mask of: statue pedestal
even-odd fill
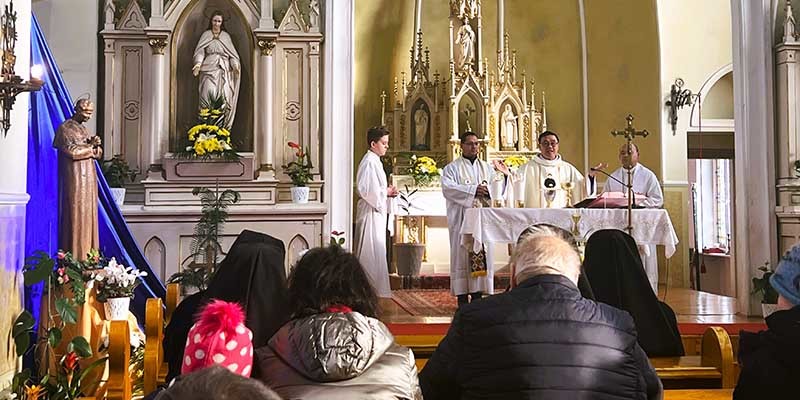
[[[218,179],[221,181],[250,181],[254,179],[254,157],[253,153],[239,153],[242,157],[238,160],[212,159],[205,160],[201,159],[185,159],[175,158],[171,153],[164,157],[163,164],[167,181],[190,181],[214,179]]]

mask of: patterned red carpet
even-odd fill
[[[457,301],[455,297],[451,295],[449,290],[435,289],[412,289],[408,290],[394,290],[392,293],[392,299],[396,304],[411,315],[415,316],[438,317],[452,317],[456,311],[457,305]]]

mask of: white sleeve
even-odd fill
[[[459,181],[458,172],[453,164],[449,164],[443,170],[441,180],[442,193],[446,200],[453,202],[465,208],[472,208],[478,184],[461,184]]]
[[[387,200],[387,194],[388,188],[380,184],[380,178],[378,174],[382,174],[385,172],[381,169],[377,169],[374,163],[367,162],[361,164],[357,173],[357,188],[359,197],[367,202],[375,211],[383,213],[387,212],[387,208],[389,204]]]

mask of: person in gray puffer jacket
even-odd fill
[[[413,399],[422,399],[414,357],[411,350],[395,343],[394,338],[385,325],[375,318],[378,306],[376,294],[357,258],[336,246],[310,250],[302,257],[289,276],[289,305],[294,317],[272,336],[267,345],[256,350],[253,377],[260,380],[285,399]]]

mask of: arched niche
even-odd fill
[[[168,278],[166,264],[166,247],[163,241],[158,236],[154,236],[148,240],[148,241],[144,247],[144,255],[150,264],[151,268],[155,271],[158,271],[160,276],[164,281]]]
[[[483,112],[483,99],[472,90],[468,90],[458,98],[457,107],[458,116],[455,120],[457,125],[453,128],[459,138],[465,131],[470,130],[478,134],[483,139],[487,139],[484,129]],[[467,123],[467,110],[469,110],[469,123]]]
[[[170,125],[171,129],[170,147],[173,151],[185,143],[186,133],[189,128],[197,123],[197,111],[199,102],[198,87],[198,78],[192,75],[193,54],[198,41],[202,33],[209,28],[209,20],[212,13],[220,9],[224,15],[223,27],[230,35],[241,61],[241,79],[237,106],[232,129],[232,140],[237,151],[253,152],[254,144],[254,102],[254,52],[255,46],[251,27],[241,10],[230,0],[198,0],[185,7],[176,22],[171,44],[170,93]]]
[[[288,259],[287,270],[293,267],[300,258],[300,253],[310,248],[308,241],[304,237],[297,233],[290,241],[287,247],[287,257]]]
[[[426,101],[419,97],[414,104],[410,116],[410,149],[413,151],[428,151],[432,149],[432,137],[431,133],[433,116],[431,114],[431,109]]]
[[[733,77],[732,64],[727,64],[709,76],[698,91],[700,101],[693,103],[690,116],[689,132],[705,131],[726,132],[734,133],[734,121],[733,114],[734,106]]]

